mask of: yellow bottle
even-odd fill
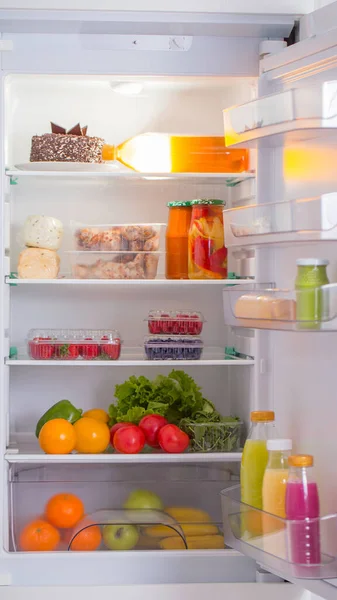
[[[285,503],[285,496],[289,470],[288,467],[288,461],[292,448],[292,440],[288,439],[275,439],[267,441],[267,449],[269,453],[268,463],[264,474],[262,492],[263,510],[267,512],[278,516],[282,518],[286,518]]]
[[[190,172],[201,173],[240,173],[249,169],[249,154],[247,149],[231,149],[226,147],[223,136],[179,136],[166,133],[145,133],[136,136],[124,142],[115,148],[113,146],[105,145],[102,152],[102,157],[104,161],[116,160],[136,171],[146,173],[186,173]]]
[[[251,428],[246,442],[244,448],[242,457],[240,478],[241,482],[241,501],[250,506],[261,510],[263,506],[262,501],[262,488],[264,473],[268,462],[267,439],[275,437],[275,429],[274,422],[275,416],[273,411],[253,411],[251,414]],[[262,513],[246,508],[242,510],[242,533],[248,532],[251,535],[261,535],[262,531]]]

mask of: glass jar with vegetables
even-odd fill
[[[224,245],[223,210],[224,203],[222,200],[210,199],[192,200],[192,213],[188,239],[188,269],[189,279],[223,279],[227,277],[227,250]]]

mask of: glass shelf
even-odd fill
[[[252,558],[265,567],[282,575],[285,579],[294,577],[302,579],[318,579],[333,578],[337,576],[337,538],[336,534],[337,520],[337,513],[318,518],[301,521],[286,520],[257,509],[241,501],[240,485],[221,491],[221,496],[224,530],[225,544]],[[304,535],[311,531],[320,538],[320,546],[321,562],[316,564],[305,564],[289,560],[295,544],[304,529]]]
[[[298,199],[289,201],[248,206],[224,211],[225,238],[227,247],[254,247],[264,244],[278,244],[315,241],[330,241],[337,240],[337,193],[329,193],[318,197]]]
[[[266,283],[262,284],[251,283],[241,287],[237,291],[231,287],[223,290],[225,324],[235,327],[249,327],[247,328],[306,332],[337,331],[337,283],[330,284],[308,291],[299,291],[287,289],[278,289],[274,284]],[[314,310],[315,306],[317,311],[314,319],[308,319],[307,315]]]
[[[323,131],[332,133],[335,140],[337,136],[337,81],[329,81],[319,84],[293,89],[263,97],[241,105],[232,107],[224,110],[225,141],[227,146],[234,146],[255,147],[258,141],[261,145],[268,146],[281,145],[285,137],[288,143],[309,140],[317,141]],[[323,140],[326,144],[326,136]]]

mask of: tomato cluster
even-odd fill
[[[131,423],[118,423],[113,426],[110,431],[110,443],[117,452],[128,454],[134,454],[138,453],[144,448],[145,444],[153,448],[161,449],[168,453],[180,453],[186,450],[190,441],[188,435],[175,425],[170,423],[161,415],[154,414],[143,417],[138,426]]]

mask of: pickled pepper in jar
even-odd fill
[[[224,201],[220,200],[205,199],[192,200],[192,213],[188,239],[188,265],[189,279],[222,279],[227,277],[227,250],[224,245],[223,210]]]
[[[169,212],[168,225],[166,233],[166,279],[188,279],[188,237],[192,210],[191,201],[168,202]]]

